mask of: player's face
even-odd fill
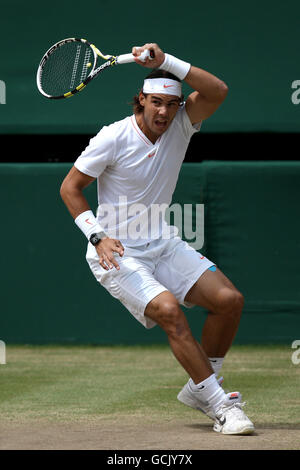
[[[149,94],[145,97],[142,93],[140,96],[140,102],[144,108],[143,119],[145,127],[144,131],[147,136],[147,132],[157,138],[167,130],[175,116],[180,104],[180,100],[177,96],[173,95],[153,94]]]

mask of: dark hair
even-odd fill
[[[181,83],[181,81],[178,77],[171,73],[164,70],[158,69],[153,69],[150,74],[148,74],[145,78],[145,79],[158,78],[168,78],[174,80],[175,80]],[[133,99],[131,103],[129,103],[133,106],[133,110],[134,114],[139,114],[143,112],[144,107],[140,105],[139,98],[139,94],[138,94],[133,97]],[[180,100],[182,105],[182,103],[184,99],[184,95],[182,95]],[[146,98],[147,96],[149,94],[143,93]],[[142,88],[141,91],[142,93]]]

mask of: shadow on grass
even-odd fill
[[[300,430],[300,422],[299,424],[279,423],[256,423],[255,426],[256,430],[263,430],[267,429],[274,430],[292,430],[290,431]],[[211,428],[213,424],[212,420],[210,424],[210,422],[206,423],[192,424],[185,424],[184,426],[188,428],[194,429],[198,429],[206,430]],[[254,436],[257,433],[253,433]]]

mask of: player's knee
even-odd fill
[[[164,302],[160,307],[160,325],[164,330],[167,334],[169,336],[173,337],[177,336],[181,336],[185,334],[187,330],[185,317],[178,303],[174,302]]]
[[[235,289],[231,289],[226,287],[219,292],[217,304],[217,313],[220,313],[224,315],[232,316],[236,317],[241,315],[244,304],[244,297],[239,291]]]

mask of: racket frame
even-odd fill
[[[102,71],[106,68],[113,66],[118,64],[118,57],[111,55],[105,55],[94,45],[90,43],[85,39],[73,38],[68,38],[60,41],[56,43],[48,49],[41,60],[37,71],[36,80],[37,86],[40,93],[46,97],[50,99],[59,99],[68,98],[81,91],[85,88],[86,85]],[[94,62],[87,78],[76,87],[72,90],[58,96],[48,95],[42,88],[41,83],[43,70],[44,66],[48,59],[57,49],[65,44],[72,42],[81,42],[89,46],[93,52]],[[119,56],[120,59],[120,63],[128,63],[134,61],[133,54],[124,54]],[[107,61],[96,68],[98,56]]]

